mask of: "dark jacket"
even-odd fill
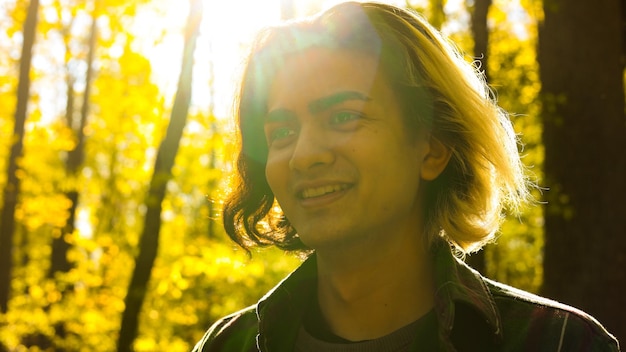
[[[441,241],[433,246],[433,255],[436,285],[435,306],[438,322],[439,349],[443,351],[619,351],[618,342],[594,318],[579,310],[487,279],[454,257],[447,243]],[[223,318],[214,324],[195,347],[193,352],[211,352],[218,351],[237,352],[250,351],[279,352],[292,351],[304,312],[314,293],[316,274],[316,264],[314,254],[255,305]]]

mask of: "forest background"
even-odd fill
[[[216,318],[254,303],[299,263],[298,259],[274,249],[256,250],[251,258],[226,239],[220,220],[220,200],[228,190],[235,145],[234,129],[228,110],[245,50],[255,29],[279,19],[309,14],[338,1],[284,1],[71,0],[0,0],[0,178],[2,215],[0,226],[0,350],[117,351],[188,351]],[[523,142],[523,160],[545,192],[535,194],[542,204],[524,209],[522,216],[507,218],[495,244],[468,258],[469,263],[491,278],[580,307],[598,318],[622,341],[626,340],[626,321],[621,308],[626,307],[626,120],[624,110],[625,1],[616,0],[589,1],[545,0],[424,0],[394,3],[414,8],[452,39],[487,76],[501,106],[510,113]]]

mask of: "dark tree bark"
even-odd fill
[[[492,2],[491,0],[475,0],[473,5],[470,10],[471,14],[471,28],[474,41],[474,48],[473,52],[475,59],[480,62],[480,68],[483,72],[486,79],[488,79],[488,68],[487,64],[488,56],[489,31],[487,23],[487,15]],[[485,252],[486,248],[483,248],[481,251],[474,253],[467,257],[467,263],[484,275],[486,271],[486,263]]]
[[[15,212],[20,189],[20,181],[17,175],[18,167],[18,161],[22,154],[23,148],[24,129],[30,90],[30,80],[29,76],[32,58],[32,49],[35,39],[39,4],[39,0],[31,0],[28,9],[23,31],[23,42],[21,55],[17,93],[17,99],[13,137],[14,141],[11,146],[7,168],[7,179],[3,194],[3,204],[0,219],[0,312],[7,313],[10,294],[13,258],[13,241],[15,225]]]
[[[474,41],[474,50],[473,50],[475,58],[480,62],[480,69],[484,72],[485,78],[489,78],[487,61],[488,59],[489,31],[487,21],[488,12],[492,4],[492,0],[474,0],[474,3],[471,9],[471,28]]]
[[[539,58],[542,89],[545,156],[545,185],[551,188],[546,195],[544,277],[543,294],[581,308],[597,318],[622,341],[626,341],[626,319],[623,313],[626,302],[626,204],[626,122],[624,111],[623,64],[623,3],[619,0],[586,1],[544,0],[545,18],[539,29]]]
[[[117,348],[119,352],[132,351],[132,344],[137,335],[138,329],[139,316],[158,249],[158,245],[161,223],[162,202],[165,196],[167,182],[171,179],[171,172],[180,142],[187,117],[191,98],[191,89],[193,61],[197,37],[199,33],[199,27],[202,17],[202,0],[190,0],[190,10],[186,30],[182,65],[177,90],[166,135],[158,150],[153,173],[145,203],[147,208],[144,226],[139,242],[139,252],[135,262],[135,266],[125,300],[125,310],[123,314]]]
[[[74,122],[74,92],[72,87],[73,81],[68,69],[68,81],[66,117],[68,127],[74,130],[77,140],[75,147],[68,152],[66,163],[66,173],[68,177],[75,179],[84,160],[84,131],[88,118],[91,87],[92,69],[96,45],[97,32],[96,19],[96,1],[93,1],[92,19],[89,37],[85,83],[85,87],[78,126]],[[48,277],[53,278],[55,273],[60,272],[68,272],[72,266],[67,258],[67,254],[71,247],[64,235],[69,235],[73,233],[75,229],[75,222],[76,214],[79,198],[79,193],[73,184],[72,189],[66,192],[66,197],[70,200],[71,204],[68,218],[60,236],[53,239],[52,244],[51,264]]]

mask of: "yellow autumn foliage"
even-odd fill
[[[84,162],[76,176],[66,170],[67,153],[77,146],[77,130],[64,121],[68,75],[73,79],[74,118],[79,119],[85,90],[86,25],[91,19],[91,1],[53,0],[41,4],[40,22],[32,86],[23,157],[19,160],[22,189],[16,215],[14,266],[9,311],[0,315],[0,348],[21,351],[49,348],[71,351],[115,351],[126,294],[146,211],[146,194],[159,144],[164,136],[172,106],[170,94],[155,83],[151,60],[138,51],[133,16],[157,9],[165,1],[98,1],[98,39],[85,136]],[[220,202],[229,187],[228,177],[233,168],[234,140],[231,121],[208,110],[208,99],[197,99],[192,106],[162,206],[159,250],[140,315],[139,334],[133,347],[138,351],[188,351],[215,319],[254,303],[299,263],[299,259],[275,249],[256,250],[251,258],[232,244],[221,229]],[[540,168],[543,161],[537,97],[540,88],[535,58],[536,32],[532,22],[526,25],[526,37],[516,37],[503,1],[495,1],[490,13],[491,33],[489,68],[494,88],[503,107],[516,114],[514,121],[526,144],[524,161],[541,177]],[[506,221],[497,247],[488,248],[489,276],[534,291],[541,283],[542,214],[536,209],[529,209],[520,220]],[[19,0],[0,7],[0,36],[0,167],[5,170],[11,139],[17,75],[18,40],[28,1]],[[67,253],[71,269],[50,275],[52,240],[63,237],[71,247]],[[473,42],[465,27],[443,24],[443,28],[458,30],[449,34],[467,51]],[[74,191],[79,195],[73,232],[64,233],[72,204],[67,193]],[[531,18],[536,7],[534,1],[521,1]],[[423,7],[441,17],[431,3]],[[6,174],[1,173],[0,186],[5,186]],[[461,18],[467,13],[450,14],[450,18]]]

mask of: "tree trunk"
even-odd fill
[[[489,31],[487,22],[487,18],[490,6],[492,5],[492,0],[475,0],[473,7],[471,10],[471,28],[474,41],[474,50],[473,50],[475,58],[480,62],[480,69],[484,72],[485,78],[489,79],[487,62],[488,56],[489,35]]]
[[[581,308],[597,318],[622,341],[626,341],[626,320],[622,308],[626,306],[626,213],[626,122],[624,112],[623,65],[622,48],[623,41],[622,4],[620,0],[587,1],[545,0],[544,5],[545,18],[539,29],[539,58],[542,89],[545,156],[545,185],[551,189],[546,195],[545,222],[544,281],[542,294]]]
[[[140,237],[139,246],[139,252],[125,300],[125,310],[123,314],[117,348],[119,352],[131,351],[133,342],[137,336],[139,316],[146,292],[153,265],[157,254],[161,220],[161,214],[162,202],[165,196],[166,186],[171,177],[171,171],[180,142],[187,117],[191,96],[191,85],[194,53],[202,15],[202,5],[201,0],[190,0],[190,10],[186,30],[182,65],[176,94],[166,135],[158,150],[153,173],[145,203],[147,208],[143,231]]]
[[[3,194],[3,205],[0,218],[0,312],[7,313],[11,283],[13,251],[13,237],[15,226],[15,213],[20,187],[20,181],[17,175],[18,167],[18,161],[22,154],[23,147],[24,131],[30,88],[30,69],[32,58],[32,48],[35,40],[39,0],[31,0],[24,25],[23,36],[23,43],[20,64],[13,138],[7,168],[7,179]]]
[[[471,10],[471,28],[474,41],[474,47],[473,54],[476,60],[480,61],[480,68],[484,73],[485,78],[488,80],[488,68],[487,64],[488,54],[489,32],[487,24],[487,15],[492,2],[491,0],[475,0],[473,7]],[[486,271],[486,263],[485,252],[486,248],[483,248],[481,251],[474,253],[467,257],[467,263],[484,275]]]
[[[78,175],[79,169],[83,163],[84,155],[84,129],[88,119],[91,85],[92,69],[95,51],[97,34],[96,18],[97,14],[96,7],[96,1],[92,1],[93,6],[91,27],[89,36],[85,88],[78,126],[74,124],[74,106],[73,108],[74,93],[72,88],[73,82],[71,78],[68,78],[68,84],[67,96],[68,102],[66,112],[67,123],[69,128],[73,129],[77,139],[76,146],[68,154],[66,162],[66,174],[70,179],[75,180]],[[66,239],[66,235],[71,235],[75,229],[75,220],[79,197],[79,193],[75,182],[73,182],[70,190],[66,193],[66,197],[70,200],[71,204],[68,218],[60,236],[53,239],[52,244],[51,264],[48,277],[53,278],[55,273],[60,272],[68,272],[71,268],[71,264],[67,258],[67,254],[71,246]],[[68,77],[70,74],[68,68]]]

